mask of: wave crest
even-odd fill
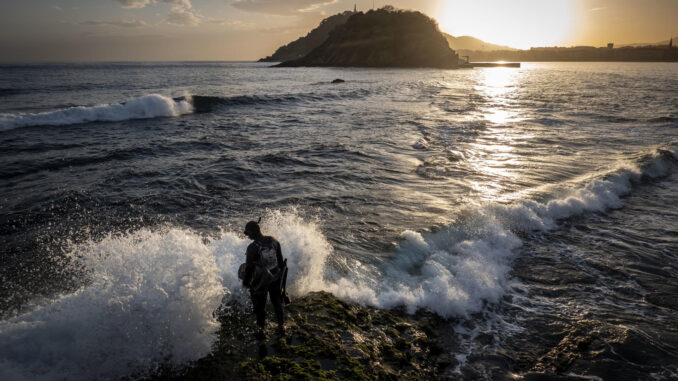
[[[384,261],[378,268],[368,270],[356,264],[360,271],[330,282],[326,286],[331,292],[342,298],[382,308],[405,306],[411,314],[421,307],[446,317],[465,317],[482,310],[485,304],[498,302],[510,283],[511,260],[522,243],[519,235],[554,229],[560,220],[589,212],[599,212],[624,206],[621,197],[630,193],[635,185],[646,179],[655,179],[666,175],[678,158],[678,151],[658,149],[634,162],[625,162],[610,170],[572,184],[561,184],[559,188],[551,191],[551,198],[543,200],[523,200],[510,204],[489,203],[465,208],[457,212],[455,222],[435,232],[424,233],[405,231],[389,260]]]
[[[177,100],[157,94],[151,94],[120,104],[109,104],[87,107],[81,106],[47,112],[28,114],[0,114],[0,131],[8,130],[21,127],[45,125],[57,126],[100,121],[116,121],[162,117],[172,117],[192,113],[194,108],[191,103],[186,100]]]

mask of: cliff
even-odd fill
[[[281,62],[299,59],[303,57],[327,40],[330,32],[336,27],[345,23],[349,17],[356,13],[349,10],[345,12],[331,16],[323,20],[319,25],[305,36],[294,41],[277,49],[273,55],[260,59],[259,62]]]
[[[311,51],[302,58],[284,62],[277,66],[286,67],[311,66],[362,67],[418,67],[455,68],[458,64],[458,56],[449,46],[447,40],[439,30],[435,21],[419,12],[394,10],[391,6],[365,13],[359,12],[349,17],[345,24],[335,27],[329,34],[326,41]]]

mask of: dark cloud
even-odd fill
[[[232,2],[232,6],[239,9],[252,12],[280,15],[293,15],[316,10],[324,6],[338,2],[338,0],[236,0]]]
[[[174,8],[192,8],[191,0],[114,0],[121,4],[123,8],[145,8],[148,4],[161,2],[169,4]]]
[[[124,8],[142,8],[146,6],[147,4],[151,2],[151,0],[114,0],[122,4],[123,9]]]
[[[142,20],[126,20],[112,21],[92,20],[80,22],[81,25],[109,25],[119,27],[125,27],[130,28],[143,27],[149,25]]]

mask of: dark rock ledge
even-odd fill
[[[181,370],[164,370],[153,379],[192,380],[368,380],[380,379],[385,380],[405,379],[410,380],[427,380],[440,378],[456,361],[443,351],[435,326],[444,327],[442,319],[431,313],[422,313],[412,316],[400,311],[388,311],[362,307],[344,302],[326,292],[315,292],[294,300],[287,310],[286,332],[284,336],[274,334],[274,324],[269,322],[266,341],[258,342],[255,338],[254,320],[249,311],[243,311],[236,305],[226,306],[220,319],[222,323],[213,353]],[[273,316],[269,310],[269,319]]]

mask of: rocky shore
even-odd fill
[[[557,320],[529,321],[533,333],[516,334],[500,346],[495,343],[491,333],[476,329],[461,321],[445,319],[423,310],[411,315],[401,310],[381,310],[347,303],[326,292],[315,292],[295,299],[286,311],[287,318],[285,335],[276,334],[272,311],[268,311],[267,338],[261,342],[255,338],[256,329],[250,308],[234,303],[222,307],[219,312],[221,326],[212,354],[180,369],[159,369],[151,380],[454,380],[478,379],[541,381],[547,380],[582,381],[598,377],[602,379],[640,379],[658,369],[662,360],[661,348],[651,351],[639,344],[643,339],[631,330],[585,319],[576,325],[563,324]],[[473,331],[474,352],[464,354],[453,326]],[[661,372],[656,373],[658,379],[670,379],[672,375]],[[553,334],[535,334],[536,330]]]
[[[224,307],[220,318],[221,325],[214,351],[208,356],[181,370],[164,370],[155,378],[178,380],[276,380],[280,379],[333,380],[363,380],[386,379],[430,380],[438,378],[452,369],[456,361],[443,350],[444,343],[440,340],[441,334],[436,328],[444,325],[443,320],[435,315],[427,313],[411,316],[399,311],[388,311],[362,307],[344,302],[325,292],[315,292],[294,300],[287,308],[286,333],[282,335],[275,334],[274,324],[269,322],[265,341],[256,341],[254,320],[250,312],[235,304]]]

